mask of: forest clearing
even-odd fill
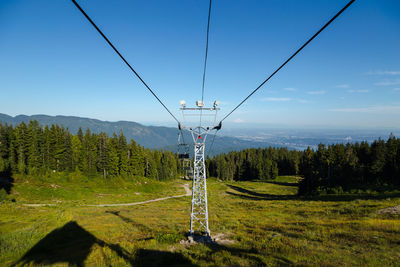
[[[307,198],[296,196],[298,177],[280,176],[275,181],[263,182],[254,181],[238,182],[223,182],[212,178],[208,180],[210,227],[212,237],[217,237],[216,243],[189,244],[184,242],[189,226],[190,197],[174,198],[142,205],[113,207],[91,207],[86,205],[106,203],[134,202],[175,195],[182,195],[186,193],[182,185],[187,181],[175,180],[160,182],[145,178],[132,180],[112,179],[108,181],[73,180],[70,174],[67,179],[60,176],[50,181],[29,179],[15,181],[6,202],[0,205],[0,266],[21,265],[44,265],[48,264],[86,266],[158,266],[162,265],[215,266],[238,265],[242,266],[267,265],[338,266],[396,266],[400,257],[400,214],[379,211],[400,205],[400,192],[329,195]],[[50,203],[55,205],[49,206],[26,207],[23,203]]]

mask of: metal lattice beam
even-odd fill
[[[205,137],[202,142],[195,142],[194,149],[194,170],[193,175],[192,198],[191,215],[190,230],[190,234],[192,234],[196,231],[210,235],[210,232],[208,222],[208,212],[207,197],[206,176],[206,172],[204,159]]]

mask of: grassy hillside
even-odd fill
[[[15,198],[16,202],[7,202],[0,205],[0,265],[23,264],[43,264],[103,266],[123,266],[129,264],[136,266],[166,265],[211,266],[237,265],[246,266],[254,265],[351,266],[396,266],[400,257],[400,216],[376,213],[380,209],[400,204],[400,195],[393,193],[389,195],[361,195],[329,196],[311,199],[301,199],[296,196],[297,179],[293,177],[279,177],[275,182],[240,182],[226,183],[208,179],[210,223],[211,232],[225,241],[218,244],[206,244],[186,245],[180,243],[189,227],[190,196],[128,207],[89,207],[84,204],[131,201],[156,198],[162,195],[183,195],[184,189],[177,186],[186,182],[177,180],[164,183],[140,180],[109,183],[94,184],[90,181],[75,181],[75,186],[61,176],[54,187],[46,181],[15,183],[8,198]],[[21,204],[28,203],[51,203],[58,204],[53,206],[27,207]]]
[[[133,202],[137,202],[159,197],[163,197],[173,195],[179,191],[176,181],[164,182],[155,181],[154,179],[136,177],[134,181],[120,178],[104,179],[100,177],[88,178],[80,174],[75,173],[65,174],[61,173],[59,174],[54,174],[49,178],[41,178],[16,176],[14,186],[10,198],[16,200],[16,203],[71,205],[98,204],[106,203],[109,204]]]

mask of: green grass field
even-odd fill
[[[121,207],[89,207],[84,205],[90,204],[136,202],[165,196],[180,195],[186,193],[180,185],[190,182],[179,180],[160,182],[145,179],[104,181],[85,179],[71,176],[66,178],[59,177],[51,182],[31,180],[22,182],[17,179],[7,199],[15,199],[15,202],[8,201],[0,204],[0,266],[22,265],[93,266],[163,266],[167,265],[198,266],[246,266],[263,265],[274,266],[289,265],[312,266],[398,266],[400,258],[400,215],[376,214],[379,209],[400,205],[400,194],[395,193],[383,195],[372,194],[356,195],[326,196],[310,199],[301,199],[296,196],[296,177],[279,177],[275,182],[221,182],[214,179],[208,179],[209,221],[212,235],[220,234],[227,242],[219,244],[200,244],[190,245],[180,244],[189,228],[190,197],[175,198],[141,205]],[[56,204],[51,206],[27,207],[23,203],[43,203]]]

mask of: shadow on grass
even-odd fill
[[[240,187],[232,185],[227,186],[234,190],[244,194],[239,194],[227,191],[228,194],[239,197],[244,199],[259,200],[286,200],[295,199],[298,197],[295,195],[276,195],[264,193],[259,193]]]
[[[265,181],[265,183],[274,184],[284,186],[298,186],[298,182],[285,182],[269,181]]]
[[[110,210],[104,212],[107,213],[112,214],[118,217],[126,223],[130,224],[131,225],[141,231],[147,233],[152,233],[152,230],[148,227],[145,225],[138,223],[131,219],[120,214],[120,211],[114,211]],[[153,237],[146,237],[139,240],[148,240],[153,239]]]
[[[400,196],[400,192],[389,192],[389,193],[367,194],[348,194],[328,195],[330,194],[317,196],[303,197],[302,197],[298,199],[305,200],[328,201],[343,201],[364,200],[381,200],[389,198],[399,198]]]
[[[188,259],[180,253],[175,252],[161,251],[145,249],[137,249],[135,255],[135,257],[133,262],[133,266],[199,266],[194,264]]]
[[[0,178],[0,190],[5,190],[6,193],[9,194],[11,193],[11,190],[14,184],[14,179],[9,175],[5,173],[1,173]]]
[[[328,195],[309,196],[289,195],[277,195],[262,193],[255,192],[244,188],[228,184],[227,186],[240,193],[236,193],[227,191],[226,193],[230,195],[238,197],[243,199],[254,200],[267,200],[265,201],[274,200],[292,200],[315,201],[334,201],[338,202],[342,201],[365,200],[378,200],[390,198],[396,198],[400,197],[400,192],[394,192],[375,194],[346,194]]]
[[[179,253],[142,249],[136,250],[134,254],[131,254],[123,248],[117,244],[111,244],[97,238],[74,221],[71,221],[63,226],[52,231],[30,249],[22,258],[11,266],[30,265],[50,265],[60,263],[66,263],[70,266],[85,266],[84,262],[90,253],[93,245],[97,245],[111,249],[114,252],[128,264],[132,266],[167,266],[176,265],[192,266],[191,261]]]
[[[49,265],[59,263],[67,263],[71,266],[84,266],[84,262],[88,255],[90,254],[92,246],[96,244],[104,247],[108,247],[115,252],[119,256],[130,262],[132,261],[127,252],[118,245],[113,244],[109,244],[97,238],[74,221],[70,221],[62,227],[56,229],[48,234],[36,244],[16,263],[13,265]]]
[[[263,252],[261,252],[254,248],[252,249],[246,249],[238,248],[231,246],[226,246],[215,243],[205,243],[212,251],[203,259],[208,262],[213,262],[217,256],[215,254],[219,253],[223,255],[227,255],[223,252],[227,252],[231,255],[243,259],[247,259],[251,262],[247,263],[251,266],[266,266],[266,264],[261,257],[267,256],[275,259],[277,266],[282,266],[293,265],[293,262],[283,257]],[[232,266],[236,266],[236,264],[230,262],[230,259],[225,259],[225,262],[221,265]]]

